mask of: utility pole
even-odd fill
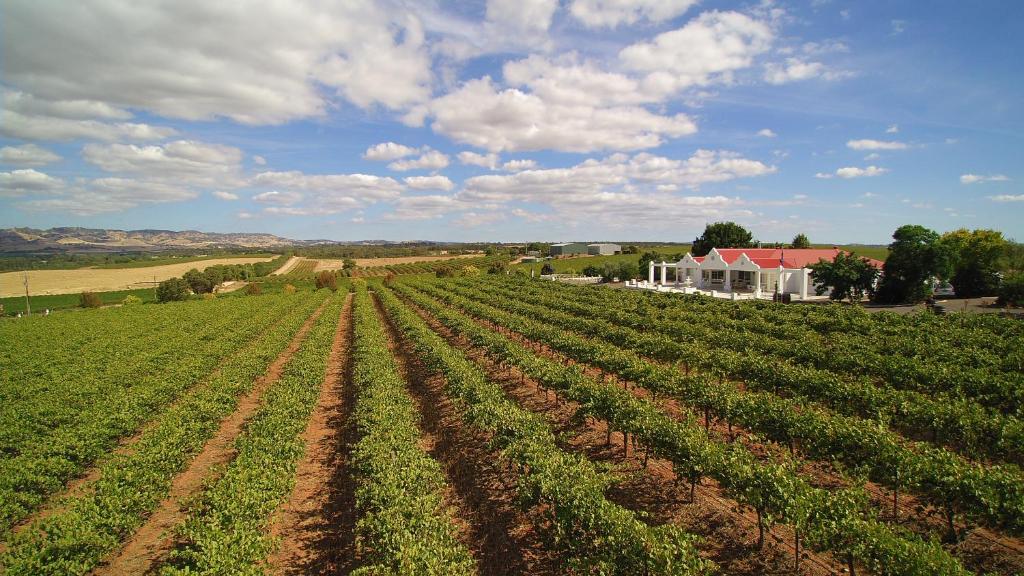
[[[31,315],[31,311],[29,295],[29,282],[28,271],[25,271],[23,280],[25,289],[26,309],[26,315],[29,316]]]

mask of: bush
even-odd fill
[[[216,295],[212,293],[206,293],[202,294],[202,299],[205,300],[214,300],[216,297]]]
[[[137,296],[129,294],[122,300],[122,305],[127,306],[141,304],[143,300]]]
[[[250,296],[262,295],[262,288],[261,284],[257,283],[249,283],[245,289],[245,293]]]
[[[103,304],[102,300],[99,295],[94,292],[85,291],[80,294],[80,306],[84,308],[100,308]]]
[[[546,263],[542,266],[541,270],[541,274],[543,275],[547,275],[554,274],[554,269],[551,265],[550,263]]]
[[[439,278],[454,277],[455,273],[451,267],[447,266],[439,266],[435,271],[435,276]]]
[[[155,291],[158,302],[182,301],[188,299],[190,294],[190,288],[187,282],[181,278],[171,278],[160,283]]]
[[[294,285],[290,284],[286,284],[283,288],[283,293],[288,294],[292,294],[296,293],[296,288]]]
[[[1001,284],[997,291],[998,295],[997,304],[1004,306],[1024,306],[1024,272],[1016,272],[1006,277]]]
[[[327,288],[333,291],[337,291],[337,275],[331,271],[320,271],[315,278],[315,285],[316,289]]]
[[[197,269],[191,269],[182,276],[183,279],[194,293],[201,294],[212,292],[215,285],[209,276]]]

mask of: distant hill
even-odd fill
[[[155,251],[200,249],[258,248],[263,249],[322,243],[322,241],[298,241],[263,233],[208,233],[191,230],[185,231],[153,230],[118,230],[64,227],[45,230],[25,228],[0,229],[0,253],[41,253]]]

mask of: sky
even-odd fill
[[[963,227],[1000,229],[1008,237],[1024,241],[1024,36],[1024,1],[772,0],[745,2],[678,0],[311,1],[3,0],[0,11],[0,227],[74,226],[273,233],[294,239],[486,241],[632,240],[689,242],[711,221],[735,220],[763,241],[787,241],[800,232],[821,243],[887,243],[895,227],[914,222],[941,232]]]

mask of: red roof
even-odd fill
[[[796,249],[752,248],[750,249],[716,249],[719,254],[725,262],[731,265],[744,254],[762,269],[769,268],[776,268],[781,265],[785,268],[790,269],[804,268],[821,260],[833,261],[838,254],[845,251],[837,249]],[[875,267],[881,269],[883,262],[868,258],[867,260]],[[693,257],[698,262],[702,262],[705,257]]]

